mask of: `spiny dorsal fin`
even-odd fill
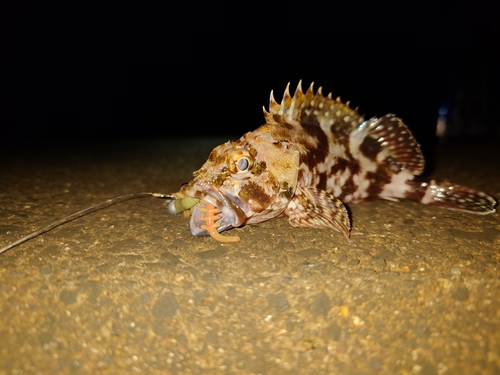
[[[361,124],[358,129],[363,133],[364,139],[361,143],[360,148],[365,155],[377,158],[388,163],[390,168],[396,171],[403,169],[409,169],[414,175],[420,175],[423,171],[425,162],[419,145],[407,127],[401,119],[392,114],[388,114],[379,118],[373,118]]]
[[[333,132],[342,132],[347,135],[359,124],[364,120],[357,110],[349,108],[349,101],[345,104],[341,102],[340,97],[334,100],[330,92],[327,96],[323,96],[321,86],[315,94],[313,88],[314,82],[312,82],[304,95],[300,80],[293,97],[290,96],[289,89],[290,82],[286,87],[281,104],[279,104],[275,101],[272,90],[270,99],[269,112],[264,109],[264,113],[267,123],[281,123],[285,122],[292,125],[303,124],[317,124],[323,128],[329,128]]]
[[[314,94],[313,81],[304,95],[300,80],[292,98],[289,92],[289,82],[286,88],[280,105],[276,102],[271,91],[269,113],[264,109],[265,118],[267,123],[287,123],[291,125],[318,125],[324,129],[329,129],[332,134],[348,136],[353,131],[360,131],[360,136],[363,140],[360,145],[362,151],[366,156],[379,159],[388,163],[389,167],[394,170],[408,169],[416,175],[422,174],[424,167],[424,159],[421,152],[420,147],[402,120],[391,114],[385,115],[379,119],[375,118],[365,122],[363,117],[358,112],[358,108],[352,110],[349,106],[350,102],[342,103],[341,98],[333,99],[331,93],[323,97],[321,86]]]

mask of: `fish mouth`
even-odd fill
[[[204,201],[216,207],[219,212],[216,213],[219,218],[216,223],[218,225],[217,230],[219,232],[243,225],[246,220],[246,216],[243,210],[239,207],[238,203],[239,199],[225,194],[214,188],[208,188],[206,189],[200,190],[196,196],[201,198],[199,204],[194,205],[190,221],[190,231],[193,236],[207,236],[211,233],[201,227],[207,225],[206,218],[206,213],[200,209],[200,205],[205,206]]]

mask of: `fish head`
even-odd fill
[[[285,209],[295,192],[297,184],[299,165],[299,153],[285,141],[278,141],[269,134],[265,133],[256,136],[248,133],[239,140],[234,142],[227,142],[213,149],[204,165],[198,170],[193,173],[193,179],[181,187],[181,193],[187,196],[201,199],[201,205],[205,201],[218,208],[220,218],[217,222],[219,232],[246,224],[257,223],[279,216]],[[208,235],[207,231],[201,228],[204,223],[205,213],[200,210],[200,206],[196,205],[193,209],[190,224],[191,233],[195,236]]]

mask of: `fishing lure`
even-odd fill
[[[240,241],[240,237],[236,236],[224,236],[220,234],[217,230],[220,226],[219,220],[221,219],[220,211],[215,206],[208,202],[202,199],[198,204],[200,211],[205,213],[205,216],[199,218],[207,223],[205,224],[201,224],[200,228],[207,231],[211,237],[218,241],[223,242],[236,242]]]
[[[180,192],[172,194],[173,199],[167,205],[169,212],[173,214],[182,213],[187,217],[191,216],[192,208],[197,205],[199,211],[205,213],[205,216],[200,216],[200,220],[205,223],[200,225],[200,228],[206,231],[213,238],[221,242],[236,242],[241,239],[237,236],[222,236],[216,229],[221,225],[217,221],[221,219],[220,213],[222,212],[215,206],[205,200],[187,196]]]

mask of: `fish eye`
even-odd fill
[[[252,168],[253,164],[253,160],[250,155],[246,151],[242,150],[238,150],[238,151],[232,154],[229,163],[230,170],[234,174],[242,173],[246,172]]]
[[[248,168],[250,164],[248,159],[245,157],[243,157],[239,159],[237,163],[237,167],[239,171],[246,171]]]

